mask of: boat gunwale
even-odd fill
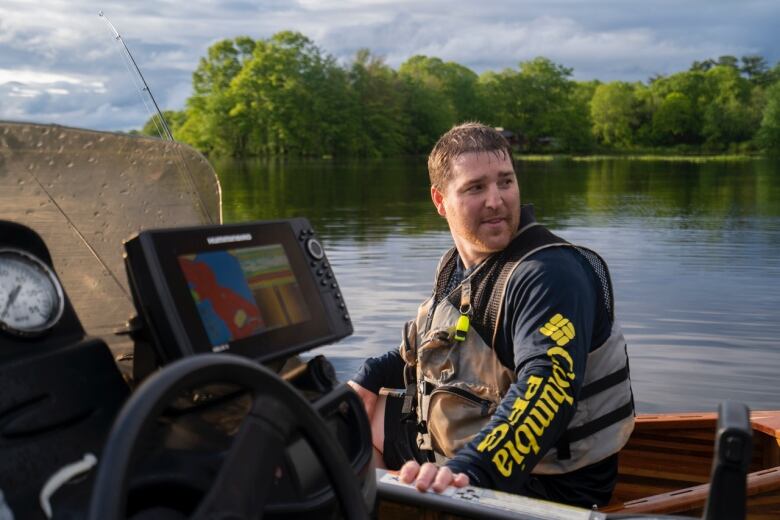
[[[702,412],[700,413],[675,413],[641,414],[636,416],[635,430],[707,428],[717,424],[717,412]],[[780,442],[780,411],[752,411],[750,415],[750,423],[753,430],[758,431],[776,439]]]
[[[755,411],[750,413],[750,426],[754,433],[754,447],[757,443],[775,454],[763,457],[765,463],[771,461],[772,466],[755,470],[747,475],[747,498],[758,497],[771,493],[780,493],[780,465],[777,465],[777,458],[780,454],[780,411]],[[606,513],[653,514],[667,514],[686,513],[699,510],[704,507],[710,488],[709,482],[621,502],[614,502],[598,510]],[[712,411],[700,413],[675,413],[643,414],[636,417],[635,429],[632,438],[637,434],[648,434],[652,436],[654,432],[682,430],[688,430],[689,434],[697,430],[708,430],[713,439],[716,432],[718,415]],[[756,433],[762,434],[757,437]]]

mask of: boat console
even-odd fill
[[[260,510],[272,517],[297,517],[340,508],[367,511],[374,502],[376,490],[371,456],[370,429],[359,398],[336,380],[332,366],[322,355],[305,362],[295,355],[352,334],[350,317],[322,245],[305,218],[280,221],[145,231],[125,242],[125,263],[137,314],[131,321],[130,334],[135,343],[134,379],[125,382],[103,340],[87,337],[56,273],[44,241],[32,230],[16,223],[0,222],[0,398],[0,446],[4,461],[0,475],[1,507],[6,503],[18,518],[46,518],[46,509],[79,519],[89,513],[94,518],[135,516],[143,519],[149,510],[182,515],[236,512],[241,516]],[[246,509],[233,510],[224,495],[234,494],[239,486],[245,496],[263,496]],[[111,513],[95,497],[118,497]],[[84,472],[78,485],[64,484]],[[154,395],[162,384],[169,391]],[[86,461],[99,461],[94,469]]]

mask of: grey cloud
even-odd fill
[[[348,63],[358,48],[368,48],[396,67],[414,54],[425,54],[460,63],[478,72],[514,67],[521,61],[542,55],[573,69],[576,79],[645,80],[656,73],[670,73],[687,68],[693,60],[728,54],[739,56],[759,52],[773,65],[780,57],[774,34],[778,11],[775,0],[673,2],[669,0],[649,2],[607,0],[584,2],[577,0],[468,2],[452,0],[378,2],[374,0],[229,1],[221,3],[199,0],[182,2],[146,0],[105,5],[106,13],[126,40],[162,108],[180,109],[189,95],[192,71],[209,46],[219,39],[245,35],[261,39],[283,29],[301,30],[325,51]],[[22,0],[6,0],[0,8],[0,69],[15,69],[77,77],[80,82],[18,85],[0,84],[0,118],[45,121],[102,129],[138,129],[148,116],[105,23],[99,18],[93,2],[77,0],[67,3],[39,0],[34,16]],[[33,97],[13,96],[36,91]],[[102,82],[104,90],[89,85]]]

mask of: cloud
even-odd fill
[[[163,109],[180,109],[189,95],[192,73],[209,46],[220,39],[246,35],[258,39],[287,29],[300,31],[310,37],[320,48],[347,63],[358,49],[366,47],[396,68],[412,55],[423,54],[457,62],[478,72],[514,67],[520,62],[541,55],[574,70],[575,79],[644,80],[653,75],[686,69],[694,61],[722,55],[763,54],[772,64],[780,58],[775,36],[776,2],[764,0],[706,2],[698,0],[683,3],[661,0],[652,3],[610,0],[583,2],[572,0],[467,2],[463,0],[398,1],[374,0],[271,0],[260,2],[233,0],[219,3],[208,1],[141,0],[134,2],[106,2],[101,6],[124,38]],[[5,0],[0,7],[0,90],[5,101],[0,104],[0,118],[45,121],[103,129],[138,129],[149,116],[120,54],[120,48],[92,2],[84,0],[39,0],[32,14],[27,0]]]
[[[16,85],[12,85],[8,92],[8,97],[29,98],[33,98],[40,94],[38,90],[26,88],[22,86]]]
[[[40,84],[63,83],[71,84],[75,85],[90,84],[94,86],[103,86],[99,81],[90,80],[72,75],[60,74],[42,71],[18,69],[14,70],[10,69],[0,69],[0,84],[15,82],[30,84]]]
[[[670,73],[688,68],[693,61],[728,54],[744,55],[753,50],[747,45],[737,46],[716,40],[691,42],[686,39],[663,35],[649,27],[630,27],[619,29],[594,29],[573,18],[553,16],[541,16],[521,21],[503,20],[476,20],[460,18],[439,24],[399,14],[392,19],[369,26],[354,26],[345,31],[334,31],[323,38],[327,45],[347,50],[351,54],[360,47],[356,42],[371,41],[375,53],[385,56],[390,65],[397,66],[414,54],[423,54],[461,63],[479,72],[517,66],[520,62],[539,56],[545,56],[560,64],[573,68],[577,78],[611,80],[643,80],[656,73]],[[349,55],[342,54],[339,58],[348,59]]]

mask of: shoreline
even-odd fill
[[[683,154],[665,154],[661,153],[657,154],[639,153],[635,154],[629,153],[617,153],[611,154],[600,153],[596,154],[513,154],[514,161],[525,162],[535,162],[558,161],[592,162],[612,160],[622,160],[656,162],[687,162],[696,163],[719,162],[733,162],[757,160],[771,158],[771,156],[759,154],[693,154],[689,155]]]

